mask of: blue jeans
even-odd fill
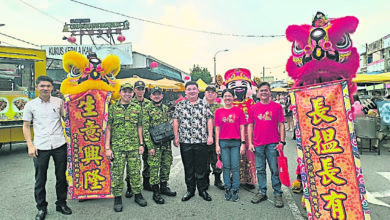
[[[279,177],[278,167],[278,163],[277,159],[279,155],[278,152],[274,149],[278,143],[273,143],[271,144],[263,145],[255,147],[255,158],[257,174],[257,178],[259,187],[259,191],[266,195],[267,188],[266,167],[266,161],[267,159],[271,173],[271,177],[272,187],[274,191],[273,194],[276,196],[282,195],[281,187],[281,183]]]
[[[236,139],[220,139],[219,142],[221,149],[221,154],[223,166],[222,171],[223,169],[223,179],[225,184],[225,188],[236,190],[240,189],[239,188],[240,180],[240,172],[239,168],[240,158],[240,147],[241,141]],[[232,173],[232,175],[233,183],[231,183],[230,177],[230,173]]]

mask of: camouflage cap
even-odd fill
[[[146,87],[144,82],[142,81],[137,81],[136,83],[135,81],[134,88],[136,88],[140,87],[145,88]]]
[[[214,86],[208,85],[210,86],[206,86],[208,87],[204,90],[207,91],[211,91],[216,92],[216,87]]]
[[[157,87],[153,87],[151,90],[151,94],[155,93],[156,92],[160,92],[162,95],[162,89],[160,87],[156,86]]]
[[[129,83],[126,83],[121,85],[120,90],[124,90],[124,89],[128,88],[132,90],[133,90],[133,86]]]

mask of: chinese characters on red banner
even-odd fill
[[[306,203],[309,219],[365,219],[369,214],[367,206],[363,211],[365,196],[360,190],[362,186],[357,182],[357,167],[360,163],[355,163],[356,158],[353,156],[358,152],[352,147],[353,131],[353,125],[351,120],[349,120],[346,104],[350,102],[343,97],[348,97],[347,90],[342,89],[343,82],[338,83],[309,87],[293,91],[294,104],[296,107],[295,115],[297,122],[297,140],[303,163],[302,177],[304,182]]]
[[[338,119],[329,113],[331,107],[325,104],[325,97],[321,96],[318,96],[310,100],[311,102],[312,110],[306,114],[310,118],[313,125],[317,126],[322,123],[326,123],[328,127],[321,129],[313,128],[313,136],[309,138],[312,143],[311,147],[318,156],[329,155],[337,153],[342,153],[343,149],[335,137],[336,133],[336,129],[330,124]],[[337,176],[341,171],[341,169],[335,166],[332,156],[327,156],[325,157],[320,157],[321,165],[321,170],[314,172],[312,166],[308,168],[309,172],[309,176],[313,180],[309,183],[312,192],[317,191],[314,179],[314,174],[321,178],[321,184],[325,186],[332,184],[339,186],[346,184],[346,180]],[[332,190],[330,194],[321,194],[320,196],[327,204],[325,209],[331,212],[331,216],[341,220],[345,220],[345,211],[343,203],[344,198],[338,197],[342,193]],[[318,198],[311,201],[314,203],[315,217],[319,217],[322,215],[318,212],[319,208]],[[307,162],[312,162],[309,158]]]
[[[90,90],[82,94],[70,95],[68,102],[69,125],[70,128],[72,148],[72,167],[73,173],[69,188],[71,198],[74,199],[97,198],[107,198],[111,197],[111,178],[109,161],[105,160],[104,155],[104,143],[103,124],[105,119],[106,109],[107,91]]]

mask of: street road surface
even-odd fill
[[[178,148],[173,147],[174,160],[170,177],[169,186],[178,193],[177,197],[171,197],[163,196],[166,204],[158,205],[152,199],[152,192],[143,191],[143,195],[148,203],[148,207],[140,207],[134,202],[134,198],[128,199],[123,196],[123,212],[117,213],[113,211],[113,199],[92,200],[81,203],[75,200],[67,201],[73,212],[69,217],[55,211],[55,179],[52,159],[48,171],[47,191],[48,211],[47,219],[181,219],[268,219],[287,220],[306,219],[304,210],[301,206],[301,194],[293,194],[290,189],[283,186],[283,197],[285,206],[280,209],[274,207],[269,171],[267,167],[268,189],[268,200],[255,205],[249,202],[257,190],[249,190],[244,187],[240,187],[240,200],[236,202],[224,201],[224,191],[217,189],[213,184],[214,180],[212,175],[209,192],[213,200],[209,202],[204,201],[198,194],[187,202],[182,202],[181,198],[185,193],[184,173]],[[6,144],[0,151],[0,219],[16,219],[33,219],[37,212],[34,197],[34,172],[33,161],[27,154],[27,147],[26,143],[12,144],[12,152]],[[390,154],[386,148],[383,148],[379,157],[376,153],[368,152],[363,152],[361,159],[366,182],[372,219],[387,219],[390,214],[390,171],[389,166]],[[291,132],[287,132],[287,145],[284,150],[289,162],[290,181],[295,180],[296,156],[295,141],[291,140]]]

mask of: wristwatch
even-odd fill
[[[286,143],[287,142],[283,141],[278,142],[284,145],[283,146],[287,145],[286,144]]]
[[[241,141],[241,144],[246,144],[246,141]]]
[[[141,144],[138,146],[144,147],[145,145],[146,144]]]

